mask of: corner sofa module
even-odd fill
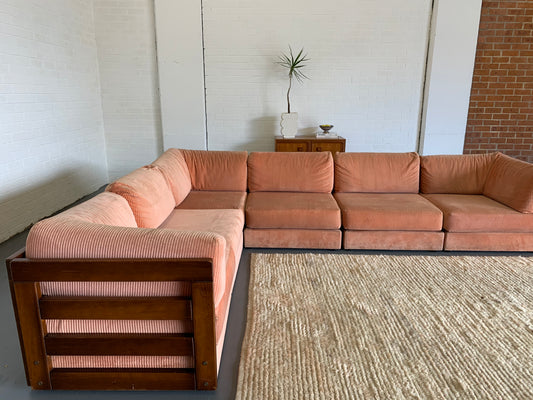
[[[419,184],[419,156],[415,153],[337,153],[335,161],[335,197],[341,210],[344,231],[344,248],[349,249],[416,250],[442,250],[444,235],[442,231],[442,212],[433,204],[418,194]]]
[[[444,250],[485,251],[533,251],[533,165],[512,158],[499,153],[474,155],[442,155],[421,157],[421,191],[424,197],[441,209],[444,215],[443,226],[445,233]]]
[[[246,196],[247,152],[210,152],[170,149],[150,165],[138,169],[110,184],[103,193],[58,215],[39,222],[30,231],[25,249],[7,261],[28,383],[35,389],[150,390],[196,389],[213,390],[217,385],[217,376],[224,340],[230,301],[243,243],[244,203]],[[191,206],[179,208],[188,198]],[[47,303],[53,306],[43,311]]]
[[[331,153],[266,153],[256,152],[250,154],[248,160],[248,183],[249,193],[245,207],[246,219],[246,227],[244,233],[245,247],[337,249],[341,248],[340,211],[332,195],[334,168]]]

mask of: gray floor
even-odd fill
[[[224,400],[234,399],[237,382],[240,350],[245,327],[250,263],[250,255],[254,252],[296,252],[286,250],[244,249],[237,276],[231,304],[225,343],[220,368],[218,389],[213,392],[94,392],[32,391],[26,384],[13,311],[5,266],[0,268],[0,318],[3,322],[0,326],[0,400],[39,399],[47,400],[52,399],[101,399],[105,400],[128,399],[144,399],[157,400],[170,399],[177,400],[192,399],[197,400],[201,399]],[[0,260],[4,259],[24,246],[27,232],[23,232],[0,245]],[[412,254],[449,255],[460,253],[424,252],[389,252],[351,251],[334,251],[338,253],[359,254]],[[504,253],[508,255],[521,255],[532,256],[532,253]],[[485,254],[496,255],[500,253],[471,253],[478,255]]]

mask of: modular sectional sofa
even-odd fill
[[[35,389],[105,389],[130,390],[215,389],[223,345],[232,290],[243,246],[248,247],[341,249],[520,251],[533,251],[533,165],[499,154],[458,156],[420,156],[415,153],[337,153],[334,160],[331,153],[255,153],[200,151],[170,149],[148,166],[142,167],[110,184],[106,191],[79,205],[34,225],[28,236],[26,248],[7,260],[10,284],[28,384]]]

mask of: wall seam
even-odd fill
[[[432,0],[430,9],[428,29],[426,50],[425,61],[425,65],[422,84],[420,107],[419,118],[419,123],[416,142],[416,152],[421,153],[422,136],[422,132],[423,124],[425,119],[426,105],[426,90],[428,77],[429,59],[431,47],[433,23],[435,8],[435,0]]]
[[[205,144],[206,150],[209,150],[209,139],[208,126],[207,105],[207,101],[206,78],[206,73],[205,50],[205,46],[204,23],[204,11],[203,0],[200,0],[201,14],[201,27],[202,49],[202,53],[203,75],[204,102],[205,133]]]

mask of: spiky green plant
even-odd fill
[[[289,45],[289,54],[284,53],[279,57],[279,61],[276,63],[283,67],[288,69],[289,82],[289,86],[287,92],[287,97],[288,113],[290,113],[290,92],[292,85],[292,80],[294,76],[300,83],[305,79],[310,79],[300,70],[306,66],[305,62],[309,61],[306,54],[303,53],[304,50],[303,47],[295,57],[291,47]]]

